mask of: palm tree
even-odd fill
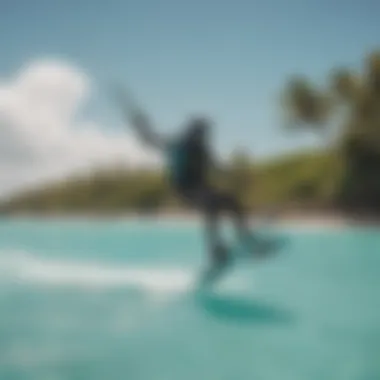
[[[380,184],[374,179],[379,176],[380,170],[380,52],[375,52],[368,56],[365,62],[365,67],[362,73],[356,73],[346,69],[339,69],[333,70],[329,78],[329,87],[322,89],[312,84],[308,79],[300,77],[293,78],[286,84],[283,94],[282,103],[286,112],[286,127],[312,130],[324,137],[327,147],[331,148],[339,157],[343,157],[347,171],[341,186],[340,196],[349,199],[349,203],[363,203],[364,198],[373,205],[374,199],[380,198]],[[331,133],[335,130],[337,126],[338,134]]]

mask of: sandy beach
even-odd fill
[[[365,216],[356,217],[343,215],[344,213],[323,211],[288,210],[270,214],[260,213],[251,213],[249,217],[252,223],[283,225],[317,227],[325,227],[336,228],[348,226],[361,226],[378,227],[380,224],[378,219]],[[143,214],[134,212],[105,214],[93,213],[57,213],[53,214],[29,213],[21,213],[5,216],[3,220],[21,219],[26,220],[46,219],[64,221],[81,221],[79,220],[88,221],[106,220],[121,221],[156,221],[183,223],[196,223],[201,221],[201,217],[199,213],[183,211],[165,211],[152,214]],[[227,220],[228,216],[223,218]]]

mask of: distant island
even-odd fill
[[[324,217],[343,213],[347,216],[372,216],[376,208],[371,202],[371,198],[364,194],[362,198],[354,196],[348,202],[344,199],[347,183],[347,170],[337,154],[316,151],[299,153],[276,158],[256,165],[245,155],[237,155],[230,164],[223,179],[215,177],[215,182],[238,195],[248,209],[254,214],[264,214],[270,210],[284,213],[287,218],[297,215],[303,218],[308,215],[320,215]],[[0,207],[3,215],[9,216],[26,215],[53,216],[84,215],[101,217],[131,215],[188,215],[193,211],[187,209],[171,191],[166,181],[165,173],[154,170],[128,170],[124,168],[107,168],[86,176],[69,178],[63,181],[44,186],[37,190],[25,192],[2,203]],[[368,186],[367,191],[372,190]]]
[[[171,191],[166,181],[165,173],[153,170],[129,170],[122,168],[106,168],[85,177],[69,178],[14,197],[1,204],[2,214],[15,215],[29,213],[43,215],[75,214],[112,215],[129,213],[148,214],[186,211],[186,209]],[[214,178],[219,185],[232,191],[240,197],[247,208],[254,210],[276,206],[295,208],[310,208],[314,209],[332,207],[341,175],[337,164],[331,156],[320,152],[292,154],[259,164],[255,164],[244,154],[236,155],[230,164],[224,178]]]

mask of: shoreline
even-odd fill
[[[317,227],[327,227],[332,228],[361,226],[364,227],[380,227],[380,220],[376,218],[372,218],[363,216],[353,217],[346,216],[336,212],[300,211],[284,211],[277,215],[269,216],[262,213],[251,213],[248,217],[251,223],[265,223],[282,226],[287,225],[294,226]],[[183,212],[160,212],[153,214],[144,214],[131,212],[110,214],[90,213],[57,213],[53,214],[33,213],[19,213],[11,215],[5,215],[1,216],[1,220],[32,220],[83,221],[150,221],[159,222],[160,220],[166,222],[178,222],[180,223],[189,222],[193,223],[202,221],[201,216],[197,213]]]

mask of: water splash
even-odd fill
[[[124,266],[105,264],[93,261],[82,261],[55,259],[46,258],[30,252],[14,251],[2,251],[0,255],[0,270],[1,280],[31,286],[35,285],[53,287],[72,287],[86,289],[103,289],[122,288],[135,289],[153,294],[175,294],[189,292],[196,289],[199,272],[198,268],[165,267],[155,266]],[[219,288],[224,290],[237,291],[247,287],[247,276],[234,276],[228,275],[219,283]]]

